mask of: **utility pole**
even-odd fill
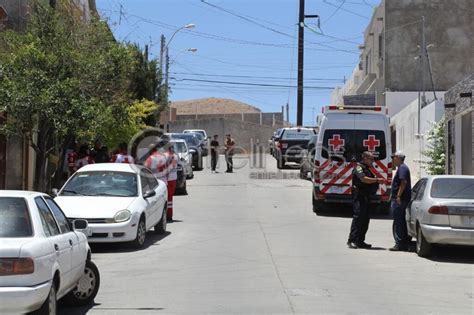
[[[299,13],[298,36],[298,67],[297,90],[297,126],[302,126],[303,122],[303,102],[304,92],[303,88],[304,78],[304,30],[305,8],[305,0],[299,0]]]
[[[145,45],[144,54],[144,58],[147,63],[149,59],[149,46],[147,45]]]
[[[426,17],[422,16],[422,58],[422,89],[423,93],[422,100],[422,106],[426,106],[425,83],[425,68],[426,64],[425,63],[426,51],[426,47],[425,28],[425,18]]]
[[[427,62],[428,62],[428,66],[430,77],[432,89],[434,97],[434,100],[438,100],[437,99],[434,82],[432,68],[431,60],[429,56],[429,48],[434,46],[431,44],[427,46],[425,50],[426,54]]]
[[[319,18],[319,15],[305,15],[305,0],[299,0],[299,12],[298,35],[298,67],[297,90],[297,126],[302,126],[303,122],[304,86],[304,38],[305,18]]]
[[[288,126],[290,125],[289,120],[289,104],[287,101],[286,108],[286,118]]]

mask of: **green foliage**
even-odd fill
[[[429,132],[427,136],[427,145],[428,149],[423,154],[432,160],[426,165],[427,172],[431,175],[441,175],[445,174],[446,159],[445,136],[445,120],[444,118],[437,123],[434,123],[432,128]]]
[[[106,23],[96,20],[87,22],[80,18],[67,0],[58,1],[55,9],[36,1],[32,6],[32,14],[26,30],[21,33],[6,31],[0,33],[0,42],[4,45],[0,51],[0,112],[7,113],[7,122],[0,126],[0,133],[7,135],[17,135],[28,140],[31,146],[37,153],[37,167],[42,168],[48,155],[53,152],[58,155],[64,151],[68,139],[80,136],[84,140],[92,141],[96,138],[106,139],[109,146],[128,141],[139,128],[144,127],[145,115],[153,115],[157,110],[157,105],[151,101],[135,101],[143,99],[153,100],[156,83],[157,63],[144,58],[140,49],[135,45],[119,43],[114,40]],[[40,183],[43,170],[39,169],[35,187],[41,189]]]

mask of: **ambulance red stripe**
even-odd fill
[[[347,165],[327,184],[326,185],[321,191],[321,193],[326,193],[340,178],[350,170],[352,166],[349,164]]]

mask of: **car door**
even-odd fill
[[[149,178],[150,176],[154,178],[154,176],[151,172],[147,172],[144,168],[140,172],[140,178],[142,193],[142,197],[144,201],[143,204],[145,208],[141,210],[145,213],[147,230],[154,226],[158,222],[157,219],[158,217],[156,209],[157,205],[157,195],[148,198],[144,198],[144,195],[148,192],[152,190],[149,183]]]
[[[415,232],[415,228],[414,224],[415,220],[413,218],[412,211],[411,206],[412,208],[412,204],[416,197],[419,190],[420,184],[421,186],[421,181],[418,181],[414,186],[412,189],[411,199],[407,206],[406,215],[406,220],[409,233],[410,232],[416,233]]]
[[[162,192],[162,187],[159,187],[160,183],[154,176],[149,176],[148,174],[147,178],[149,182],[149,187],[157,193],[154,197],[156,201],[156,207],[152,210],[156,212],[157,220],[158,223],[160,221],[162,217],[163,211],[167,211],[164,209],[167,199]],[[150,173],[149,172],[145,170],[146,173]],[[161,183],[161,185],[165,185],[163,184]]]
[[[58,223],[61,233],[66,237],[68,242],[70,246],[71,254],[71,279],[73,283],[82,276],[85,265],[86,258],[87,254],[85,247],[85,243],[84,239],[80,239],[76,233],[70,229],[69,223],[66,217],[60,208],[52,198],[44,196],[44,198],[53,215]]]
[[[416,188],[416,193],[411,202],[410,211],[410,223],[413,230],[416,226],[416,222],[421,220],[422,216],[422,212],[423,210],[421,207],[426,185],[427,184],[427,180],[428,179],[424,178],[417,183],[418,187],[414,187]]]
[[[56,260],[59,266],[60,280],[60,287],[58,290],[58,295],[62,295],[65,289],[69,289],[71,282],[71,275],[72,259],[71,246],[68,239],[68,235],[62,234],[59,226],[55,218],[43,198],[39,197],[35,197],[35,203],[38,209],[43,224],[45,233],[51,245],[52,249],[56,254]]]

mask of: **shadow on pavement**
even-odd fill
[[[160,241],[169,236],[172,232],[166,232],[163,234],[156,234],[152,232],[148,232],[146,238],[145,243],[143,247],[139,249],[134,247],[130,244],[124,243],[91,243],[90,245],[93,253],[123,253],[139,251],[144,250],[151,246],[157,245],[156,243]]]
[[[474,264],[474,247],[462,246],[437,246],[433,248],[433,255],[427,258],[428,259],[435,262],[446,263],[472,264]]]
[[[327,210],[319,214],[316,215],[320,216],[325,217],[330,217],[345,218],[352,219],[352,207],[349,205],[335,205],[337,206],[332,206]],[[382,214],[375,211],[371,213],[371,220],[393,220],[393,218],[391,214]]]
[[[90,305],[79,307],[71,307],[60,303],[58,306],[58,310],[57,314],[60,315],[82,315],[86,314],[92,309],[97,306],[100,306],[101,304],[94,303]]]
[[[135,314],[141,311],[162,311],[166,309],[162,308],[153,308],[149,307],[135,308],[104,307],[100,307],[101,304],[95,304],[87,306],[79,307],[72,307],[60,305],[58,311],[57,315],[83,315],[88,313],[91,309],[103,311],[116,311],[112,313],[114,314],[118,311],[122,312],[127,311],[127,313]]]

